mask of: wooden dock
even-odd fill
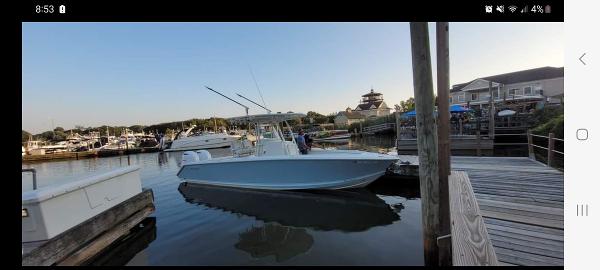
[[[531,265],[560,266],[564,265],[564,174],[560,171],[526,157],[481,157],[451,156],[452,171],[463,171],[468,178],[488,235],[500,265]],[[405,174],[413,174],[418,173],[418,162],[416,156],[402,156],[401,161],[406,161],[412,163],[398,166],[397,172]]]
[[[22,156],[22,163],[41,162],[55,160],[63,160],[74,159],[78,160],[79,159],[97,157],[97,150],[87,150],[89,151],[73,152],[62,152],[49,154],[39,155],[28,155]]]

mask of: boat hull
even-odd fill
[[[278,190],[329,189],[340,189],[364,187],[383,175],[388,167],[397,160],[390,156],[385,156],[372,153],[367,153],[370,155],[358,154],[349,158],[341,158],[324,155],[305,155],[286,157],[250,157],[214,159],[185,165],[179,171],[178,176],[188,182],[201,184],[243,188]]]

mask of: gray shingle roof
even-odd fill
[[[377,107],[378,109],[383,102],[384,101],[374,101],[376,102],[370,101],[370,102],[359,104],[358,107],[362,110],[369,110],[372,105],[375,105],[376,109]]]
[[[349,119],[360,119],[364,118],[360,113],[354,112],[341,111],[337,114],[339,115],[343,115]]]
[[[514,72],[491,76],[479,78],[480,79],[486,80],[503,84],[510,84],[522,82],[564,77],[564,67],[548,67],[544,67]],[[450,90],[450,92],[457,92],[465,86],[474,81],[474,80],[466,83],[458,84],[454,85]]]

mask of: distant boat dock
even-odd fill
[[[58,152],[50,154],[36,155],[26,155],[22,156],[22,162],[25,163],[43,162],[50,161],[71,160],[75,159],[75,160],[87,158],[104,157],[124,155],[130,154],[145,153],[158,152],[161,150],[157,147],[144,147],[142,148],[120,149],[111,150],[107,149],[103,150],[97,150],[97,149],[85,151],[75,152]]]

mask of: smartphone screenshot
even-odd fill
[[[594,269],[599,223],[595,161],[598,129],[596,79],[598,71],[599,40],[594,19],[600,6],[591,0],[496,0],[404,3],[224,2],[64,1],[23,1],[16,9],[12,32],[16,45],[12,70],[17,85],[9,91],[18,102],[7,102],[6,115],[21,122],[21,266],[477,266],[539,266],[572,269]],[[10,251],[18,252],[16,238]]]

